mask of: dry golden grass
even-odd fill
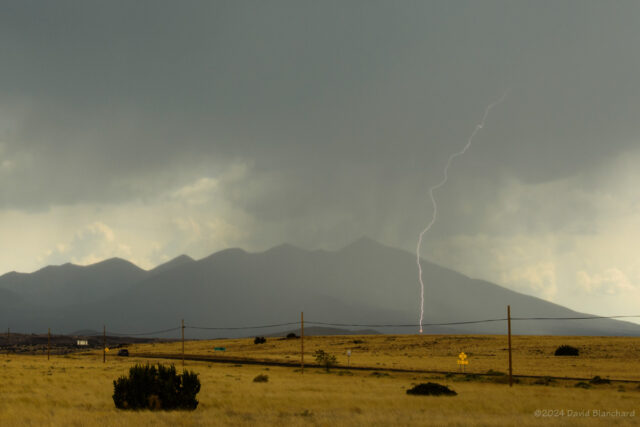
[[[483,373],[489,370],[508,372],[507,340],[505,336],[475,335],[371,335],[359,336],[305,337],[305,352],[307,362],[311,362],[313,352],[319,348],[337,356],[340,365],[347,365],[346,350],[352,349],[351,366],[426,370],[453,371],[458,369],[456,361],[460,352],[466,352],[469,362],[467,372]],[[616,379],[640,380],[640,338],[617,337],[512,336],[514,374],[577,377],[591,378],[596,375]],[[300,360],[300,340],[286,340],[279,338],[268,338],[266,344],[254,345],[252,339],[242,339],[201,341],[186,341],[185,354],[221,355],[294,362]],[[181,342],[161,344],[142,344],[129,347],[132,352],[152,352],[181,353]],[[555,357],[553,351],[562,344],[568,344],[580,349],[580,357]],[[213,347],[227,347],[225,352],[215,352]]]
[[[191,412],[133,412],[116,410],[111,398],[114,378],[126,373],[129,367],[142,359],[117,357],[111,354],[104,365],[99,353],[53,356],[49,362],[42,356],[0,355],[0,426],[117,426],[264,425],[473,425],[638,425],[638,417],[569,417],[567,411],[600,409],[639,412],[640,392],[636,384],[617,384],[594,386],[590,389],[574,388],[575,381],[557,381],[548,385],[516,384],[512,389],[503,384],[434,375],[390,372],[388,376],[375,376],[367,371],[334,371],[327,373],[319,369],[307,369],[303,375],[292,368],[188,362],[186,367],[199,373],[202,385],[198,410]],[[307,360],[317,347],[337,355],[350,346],[354,351],[353,363],[386,366],[455,368],[455,357],[460,349],[470,354],[471,368],[480,364],[481,357],[488,363],[481,368],[505,370],[506,365],[492,364],[497,356],[481,356],[501,338],[487,337],[447,337],[369,336],[365,337],[316,337],[306,340]],[[628,378],[638,374],[638,362],[625,363],[624,354],[636,354],[638,341],[613,338],[584,338],[516,337],[521,347],[518,360],[532,364],[537,360],[548,362],[557,370],[563,362],[552,358],[541,359],[532,352],[536,345],[555,349],[557,343],[591,343],[601,346],[590,356],[585,352],[584,364],[591,360],[606,360],[609,349],[618,349],[619,357],[604,367],[623,365],[611,371]],[[247,339],[209,342],[187,342],[187,352],[196,353],[226,344],[229,353],[246,356],[298,359],[299,341],[269,341],[265,345],[256,345]],[[407,396],[405,391],[414,383],[433,381],[448,385],[459,393],[454,397]],[[130,347],[133,355],[137,351],[176,352],[179,348],[179,343]],[[565,410],[565,416],[549,417],[534,417],[535,409]],[[269,382],[255,384],[252,379],[259,374],[269,375]],[[582,356],[569,364],[579,365]],[[364,340],[362,344],[353,344],[353,339]],[[457,347],[460,341],[467,344],[462,349]],[[607,376],[606,372],[596,371],[596,375]]]

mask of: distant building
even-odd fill
[[[77,340],[77,346],[88,346],[88,340]]]

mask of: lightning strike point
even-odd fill
[[[443,179],[435,185],[429,188],[429,195],[433,208],[432,218],[428,225],[420,232],[417,244],[416,255],[416,259],[419,273],[418,275],[420,287],[420,309],[419,328],[420,334],[423,334],[424,301],[424,285],[422,277],[421,255],[420,255],[423,236],[428,232],[435,222],[437,218],[437,206],[434,191],[445,185],[448,179],[448,170],[452,163],[453,159],[464,154],[470,147],[477,132],[483,128],[488,115],[492,108],[501,103],[507,97],[509,90],[504,92],[501,98],[488,105],[485,109],[482,119],[475,127],[466,144],[462,150],[453,154],[449,157],[445,166]]]

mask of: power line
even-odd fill
[[[618,319],[621,318],[640,318],[640,315],[615,315],[613,316],[587,316],[565,317],[512,317],[511,321],[528,321],[551,320],[555,321],[574,320]],[[185,325],[185,328],[199,330],[238,330],[263,329],[287,326],[297,326],[301,322],[287,322],[275,324],[258,325],[234,327],[216,327],[194,326]],[[306,321],[307,324],[323,326],[346,327],[397,328],[404,328],[415,327],[415,324],[373,324],[351,323],[340,323],[322,322]],[[508,318],[496,318],[490,319],[452,322],[430,323],[423,323],[422,327],[466,325],[506,321]],[[122,333],[107,331],[109,335],[116,336],[142,336],[155,335],[180,330],[181,326],[167,329],[147,332],[131,333]]]
[[[614,316],[599,316],[577,317],[538,317],[520,318],[516,318],[512,317],[511,320],[581,320],[604,319],[629,318],[636,318],[640,317],[640,315],[618,315]]]
[[[594,316],[572,317],[512,317],[511,320],[525,321],[526,320],[583,320],[604,319],[627,318],[638,318],[640,315],[618,315],[614,316]],[[328,326],[357,327],[396,327],[400,328],[405,327],[415,327],[415,324],[356,324],[340,323],[320,322],[306,321],[310,324]],[[506,321],[508,318],[497,318],[495,319],[490,319],[467,321],[435,323],[423,323],[422,326],[445,326],[486,323],[493,322]]]
[[[416,324],[354,324],[338,323],[318,322],[308,321],[309,324],[328,326],[359,327],[416,327]],[[422,326],[439,326],[454,325],[469,324],[484,323],[502,321],[508,320],[505,318],[500,318],[498,319],[490,319],[470,321],[455,322],[437,323],[423,323]]]
[[[116,332],[108,331],[109,335],[116,336],[141,336],[152,335],[161,334],[163,333],[175,331],[181,329],[180,327],[174,327],[176,328],[172,328],[163,330],[147,332],[135,333],[120,333]]]

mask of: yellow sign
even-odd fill
[[[104,350],[106,351],[104,352],[109,352],[109,348],[107,347],[106,346]]]
[[[467,359],[467,355],[463,352],[461,352],[458,357],[458,359],[457,364],[462,365],[468,365],[469,363],[469,361]]]

